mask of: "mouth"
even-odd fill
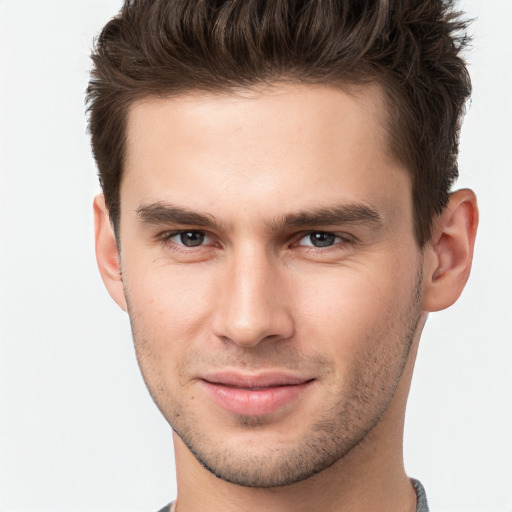
[[[251,375],[227,372],[204,375],[200,380],[205,392],[218,406],[227,411],[238,415],[253,416],[260,416],[274,413],[298,401],[316,379],[293,376],[280,373],[263,373],[256,375]]]

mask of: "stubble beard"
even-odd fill
[[[282,487],[300,482],[326,469],[343,459],[357,447],[363,444],[386,410],[394,395],[403,373],[417,329],[421,313],[421,299],[422,275],[419,271],[410,309],[387,328],[386,332],[399,331],[393,343],[386,347],[386,354],[376,353],[371,345],[361,359],[367,363],[355,368],[348,387],[340,387],[326,406],[324,412],[314,423],[306,436],[292,446],[272,447],[267,450],[228,445],[222,449],[222,441],[210,437],[210,427],[201,423],[201,419],[190,413],[193,406],[165,391],[165,386],[157,381],[156,386],[145,370],[144,353],[149,344],[137,331],[129,308],[133,337],[142,374],[153,400],[170,425],[202,466],[217,477],[227,482],[246,487],[259,488]],[[265,419],[248,416],[238,416],[238,423],[243,430],[250,431],[257,438],[260,429],[265,427]],[[318,357],[317,364],[329,367],[323,374],[332,374],[331,362]]]

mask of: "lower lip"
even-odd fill
[[[285,407],[300,398],[312,382],[311,380],[300,384],[272,387],[257,389],[251,389],[227,386],[202,380],[206,392],[219,406],[228,411],[235,414],[250,416],[258,416],[271,414]]]

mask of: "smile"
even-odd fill
[[[223,409],[234,414],[250,416],[259,416],[271,414],[298,400],[315,379],[300,378],[278,374],[263,374],[256,376],[250,376],[232,373],[223,373],[205,376],[201,379],[202,387],[210,398]]]

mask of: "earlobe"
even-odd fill
[[[466,283],[470,273],[477,227],[478,223],[478,210],[476,196],[471,190],[463,189],[451,194],[449,203],[445,210],[437,219],[434,226],[432,239],[425,252],[423,310],[431,312],[441,310],[450,306],[458,299]]]
[[[122,279],[120,257],[113,228],[110,221],[108,209],[106,207],[103,193],[95,197],[93,206],[94,210],[95,232],[95,243],[97,263],[103,281],[109,293],[114,300],[125,312],[127,308]]]

